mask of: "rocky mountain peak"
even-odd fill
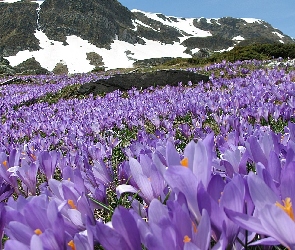
[[[44,0],[37,1],[23,0],[12,3],[8,3],[4,0],[0,2],[0,57],[6,57],[13,67],[31,58],[40,63],[41,66],[50,71],[60,64],[67,66],[69,73],[87,72],[97,68],[104,68],[108,69],[132,67],[134,63],[153,58],[160,58],[191,57],[209,55],[213,52],[229,50],[238,45],[246,45],[254,42],[261,43],[295,43],[293,39],[263,20],[247,18],[234,18],[230,17],[218,18],[186,18],[167,16],[160,13],[149,13],[138,10],[130,11],[116,0]]]
[[[46,0],[42,5],[40,13],[40,24],[43,30],[49,39],[66,42],[66,36],[75,35],[87,40],[91,43],[101,47],[108,47],[117,35],[121,40],[129,42],[136,42],[136,35],[129,31],[133,28],[132,20],[133,16],[132,12],[115,0],[90,0],[86,1],[82,0]]]

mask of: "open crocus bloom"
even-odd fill
[[[274,245],[281,244],[290,249],[295,249],[295,234],[294,236],[295,229],[294,214],[292,206],[292,200],[289,196],[282,200],[273,191],[261,178],[251,173],[248,178],[248,183],[251,197],[256,208],[252,216],[233,211],[226,208],[226,212],[230,219],[247,230],[270,237],[255,242],[255,244]],[[286,184],[281,183],[282,186]]]

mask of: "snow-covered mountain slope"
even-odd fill
[[[0,25],[0,42],[0,53],[10,62],[11,66],[15,66],[32,57],[51,72],[58,63],[66,64],[70,73],[78,73],[91,71],[96,67],[103,67],[110,69],[132,67],[134,62],[150,58],[173,57],[192,57],[201,49],[205,49],[211,52],[229,50],[240,43],[247,44],[254,40],[287,43],[295,43],[291,38],[262,20],[249,18],[238,19],[229,17],[208,19],[204,18],[185,18],[166,16],[162,14],[144,12],[139,10],[130,11],[115,0],[90,0],[86,2],[81,0],[45,0],[29,1],[5,0],[0,2],[0,20],[14,10],[20,12],[26,12],[27,25],[21,26],[16,24],[13,20],[7,21],[7,27]],[[23,39],[20,43],[18,38]]]

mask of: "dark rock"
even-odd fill
[[[12,68],[14,67],[11,67],[8,60],[2,57],[0,57],[0,75],[14,75],[16,73],[14,69]]]
[[[99,67],[104,66],[103,59],[103,57],[98,54],[94,52],[89,52],[85,54],[87,55],[86,59],[90,61],[90,64],[96,67]]]
[[[93,93],[95,95],[103,93],[107,93],[111,92],[115,90],[119,90],[123,91],[131,89],[132,87],[136,87],[138,89],[145,89],[152,86],[166,86],[164,85],[177,86],[181,82],[186,85],[189,81],[195,84],[202,81],[206,82],[210,80],[208,76],[199,74],[192,72],[180,70],[161,70],[157,71],[145,73],[138,73],[118,74],[113,76],[108,79],[102,79],[95,82],[86,83],[80,87],[78,93],[82,95]]]
[[[15,69],[16,73],[26,75],[42,75],[49,74],[49,71],[41,66],[40,63],[36,61],[34,57],[32,58],[30,58],[18,65],[14,67],[14,71]]]
[[[165,63],[174,59],[176,58],[172,57],[162,57],[160,58],[152,58],[148,59],[138,60],[135,62],[133,64],[134,67],[144,67],[157,66]]]
[[[176,29],[170,26],[165,25],[162,23],[156,20],[154,20],[148,17],[143,13],[139,12],[134,12],[133,14],[135,15],[136,19],[145,24],[147,26],[143,26],[139,25],[137,28],[136,33],[141,37],[143,37],[149,40],[159,41],[166,44],[173,44],[173,42],[180,42],[179,37],[183,37],[183,35]],[[164,15],[160,15],[160,17],[164,20],[165,16]]]
[[[54,74],[68,74],[68,69],[67,65],[62,62],[58,62],[60,63],[57,63],[55,67],[52,71]]]
[[[270,41],[275,42],[279,42],[280,39],[285,43],[294,43],[291,37],[285,36],[282,38],[278,37],[274,32],[284,35],[282,32],[274,28],[268,23],[262,20],[258,22],[249,23],[242,19],[230,17],[224,17],[217,20],[211,18],[209,23],[206,18],[194,19],[193,23],[195,27],[205,30],[209,31],[214,37],[218,37],[222,38],[221,43],[227,40],[231,40],[235,37],[240,36],[244,38],[247,43],[251,43],[252,39],[258,39]]]
[[[229,39],[223,37],[218,35],[213,35],[215,36],[201,37],[191,37],[182,42],[182,46],[183,45],[189,49],[197,48],[210,50],[211,51],[217,51],[226,48],[226,49],[235,45],[235,43],[233,40]]]
[[[2,82],[0,82],[0,86],[5,85],[20,83],[23,84],[24,82],[26,83],[30,83],[35,82],[30,78],[29,78],[25,80],[24,80],[19,77],[14,77],[12,78]]]
[[[27,50],[37,50],[40,48],[38,39],[33,35],[37,27],[36,21],[37,17],[36,9],[38,4],[30,2],[16,2],[14,3],[0,3],[0,18],[1,22],[0,29],[0,53],[4,56],[9,56],[17,54],[18,51]]]
[[[40,24],[42,29],[49,38],[50,39],[65,42],[66,40],[66,36],[72,35],[76,35],[86,40],[95,45],[108,48],[117,35],[120,40],[137,42],[139,39],[132,30],[133,26],[132,21],[133,14],[125,7],[115,0],[46,0],[42,5],[40,13]]]

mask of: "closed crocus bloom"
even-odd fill
[[[140,236],[135,220],[130,212],[126,208],[122,207],[116,208],[112,217],[112,221],[108,223],[104,224],[103,222],[97,222],[96,226],[92,227],[92,231],[94,236],[94,239],[98,241],[106,250],[119,249],[124,249],[136,250],[141,249],[141,245]]]
[[[191,217],[183,195],[179,193],[177,200],[170,200],[167,202],[167,206],[154,199],[151,203],[148,212],[147,228],[139,225],[139,227],[144,243],[148,249],[208,249],[210,243],[211,231],[210,219],[206,210],[202,210],[199,224],[195,219]]]
[[[145,201],[148,205],[153,199],[161,196],[166,185],[163,178],[161,174],[153,163],[150,157],[144,155],[140,155],[140,163],[138,160],[131,157],[129,159],[129,165],[131,177],[134,184],[134,186],[128,185],[122,184],[124,185],[119,185],[116,189],[117,195],[119,196],[123,193],[130,192],[134,193],[138,193]]]

